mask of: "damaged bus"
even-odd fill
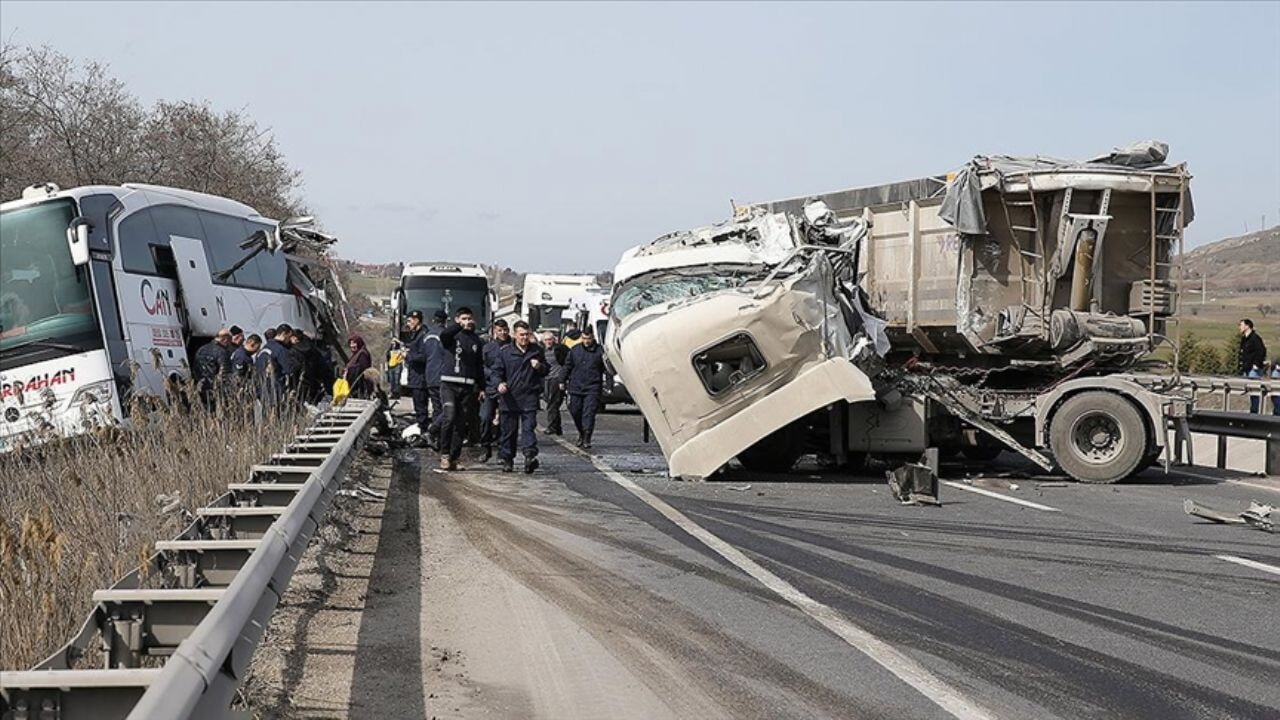
[[[1172,272],[1192,210],[1187,169],[1165,163],[1167,146],[1145,142],[1083,163],[1042,158],[978,157],[958,172],[911,181],[742,207],[720,225],[665,236],[626,252],[616,268],[608,352],[662,446],[673,476],[704,478],[736,457],[747,468],[785,471],[806,451],[824,454],[841,463],[860,464],[869,454],[899,460],[918,458],[927,447],[984,460],[1011,449],[1047,469],[1055,465],[1082,482],[1115,482],[1156,462],[1166,444],[1167,429],[1185,416],[1186,400],[1157,381],[1133,376],[1165,336],[1176,306]]]
[[[130,398],[140,395],[164,396],[168,384],[188,377],[191,357],[222,328],[237,325],[252,333],[284,322],[302,329],[342,352],[345,329],[341,290],[329,267],[294,250],[310,247],[315,258],[334,239],[308,228],[309,217],[276,224],[242,203],[201,193],[152,185],[93,186],[62,190],[49,183],[28,188],[21,199],[0,206],[0,451],[121,421]]]

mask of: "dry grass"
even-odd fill
[[[51,443],[0,457],[0,669],[27,669],[49,655],[71,637],[92,607],[91,593],[146,563],[154,541],[173,537],[189,522],[190,513],[224,492],[227,483],[247,478],[249,467],[280,449],[302,423],[304,413],[293,409],[255,417],[254,401],[247,392],[227,399],[211,411],[199,405],[190,386],[175,389],[176,401],[145,411],[135,404],[131,431],[108,427],[74,440]]]

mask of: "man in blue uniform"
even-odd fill
[[[475,330],[475,322],[472,310],[462,306],[455,314],[455,321],[446,326],[439,336],[441,346],[445,352],[446,362],[441,374],[440,394],[442,405],[439,446],[442,470],[455,470],[468,429],[478,415],[478,403],[484,392],[485,377],[481,341]]]
[[[485,371],[485,392],[480,409],[480,441],[483,451],[480,462],[488,462],[492,455],[492,447],[497,435],[495,424],[498,413],[498,383],[493,367],[498,362],[500,350],[510,343],[509,328],[505,320],[497,319],[491,327],[491,340],[484,345],[483,356]]]
[[[254,377],[257,383],[259,396],[266,410],[281,403],[286,394],[286,374],[283,358],[288,354],[279,343],[269,339],[254,355]],[[256,336],[252,336],[247,342],[256,340]]]
[[[405,385],[409,389],[412,401],[414,422],[422,433],[426,433],[429,422],[429,399],[426,380],[429,351],[424,342],[426,333],[423,327],[423,316],[421,311],[413,310],[407,315],[406,326],[409,337],[404,341],[405,355],[404,362],[407,369],[407,381]]]
[[[525,457],[524,472],[530,475],[539,467],[537,440],[535,429],[544,379],[549,371],[542,348],[532,340],[532,333],[527,323],[520,321],[514,324],[514,341],[502,349],[493,368],[501,401],[501,436],[499,452],[504,472],[512,472],[519,434],[519,448]]]
[[[588,326],[581,331],[581,341],[569,351],[564,367],[565,387],[569,395],[569,410],[579,434],[577,446],[590,450],[595,423],[595,417],[598,411],[605,373],[604,353],[601,346],[595,342],[593,330]]]
[[[432,323],[426,327],[423,339],[424,351],[427,357],[426,372],[426,388],[430,406],[430,424],[422,428],[427,436],[429,445],[434,448],[440,448],[438,443],[440,428],[443,417],[443,410],[441,394],[441,375],[446,365],[451,359],[441,345],[440,338],[448,319],[445,311],[437,310],[432,314]]]

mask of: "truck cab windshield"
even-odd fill
[[[65,198],[10,210],[0,215],[0,322],[0,368],[7,369],[31,362],[102,347],[94,316],[87,268],[73,265],[66,239],[67,225],[77,213],[74,201]]]
[[[629,279],[620,285],[614,295],[611,312],[616,319],[621,320],[631,314],[652,306],[700,296],[723,290],[741,287],[765,274],[760,266],[725,266],[721,265],[684,268],[651,272]]]

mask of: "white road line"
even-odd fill
[[[1238,485],[1275,492],[1280,492],[1280,485],[1268,485],[1232,479],[1227,479],[1226,482],[1232,484]]]
[[[942,480],[942,483],[949,486],[997,499],[1048,512],[1061,512],[1059,509],[1033,502],[1005,495],[959,482]]]
[[[722,557],[800,610],[853,647],[905,682],[951,715],[961,720],[987,720],[995,717],[991,712],[965,697],[953,687],[898,650],[842,616],[832,608],[812,598],[749,558],[736,548],[700,526],[679,511],[600,460],[571,445],[556,435],[555,440],[568,450],[589,460],[604,476],[627,490]]]
[[[1240,557],[1228,555],[1214,555],[1215,558],[1268,573],[1280,576],[1280,567],[1270,565]]]

